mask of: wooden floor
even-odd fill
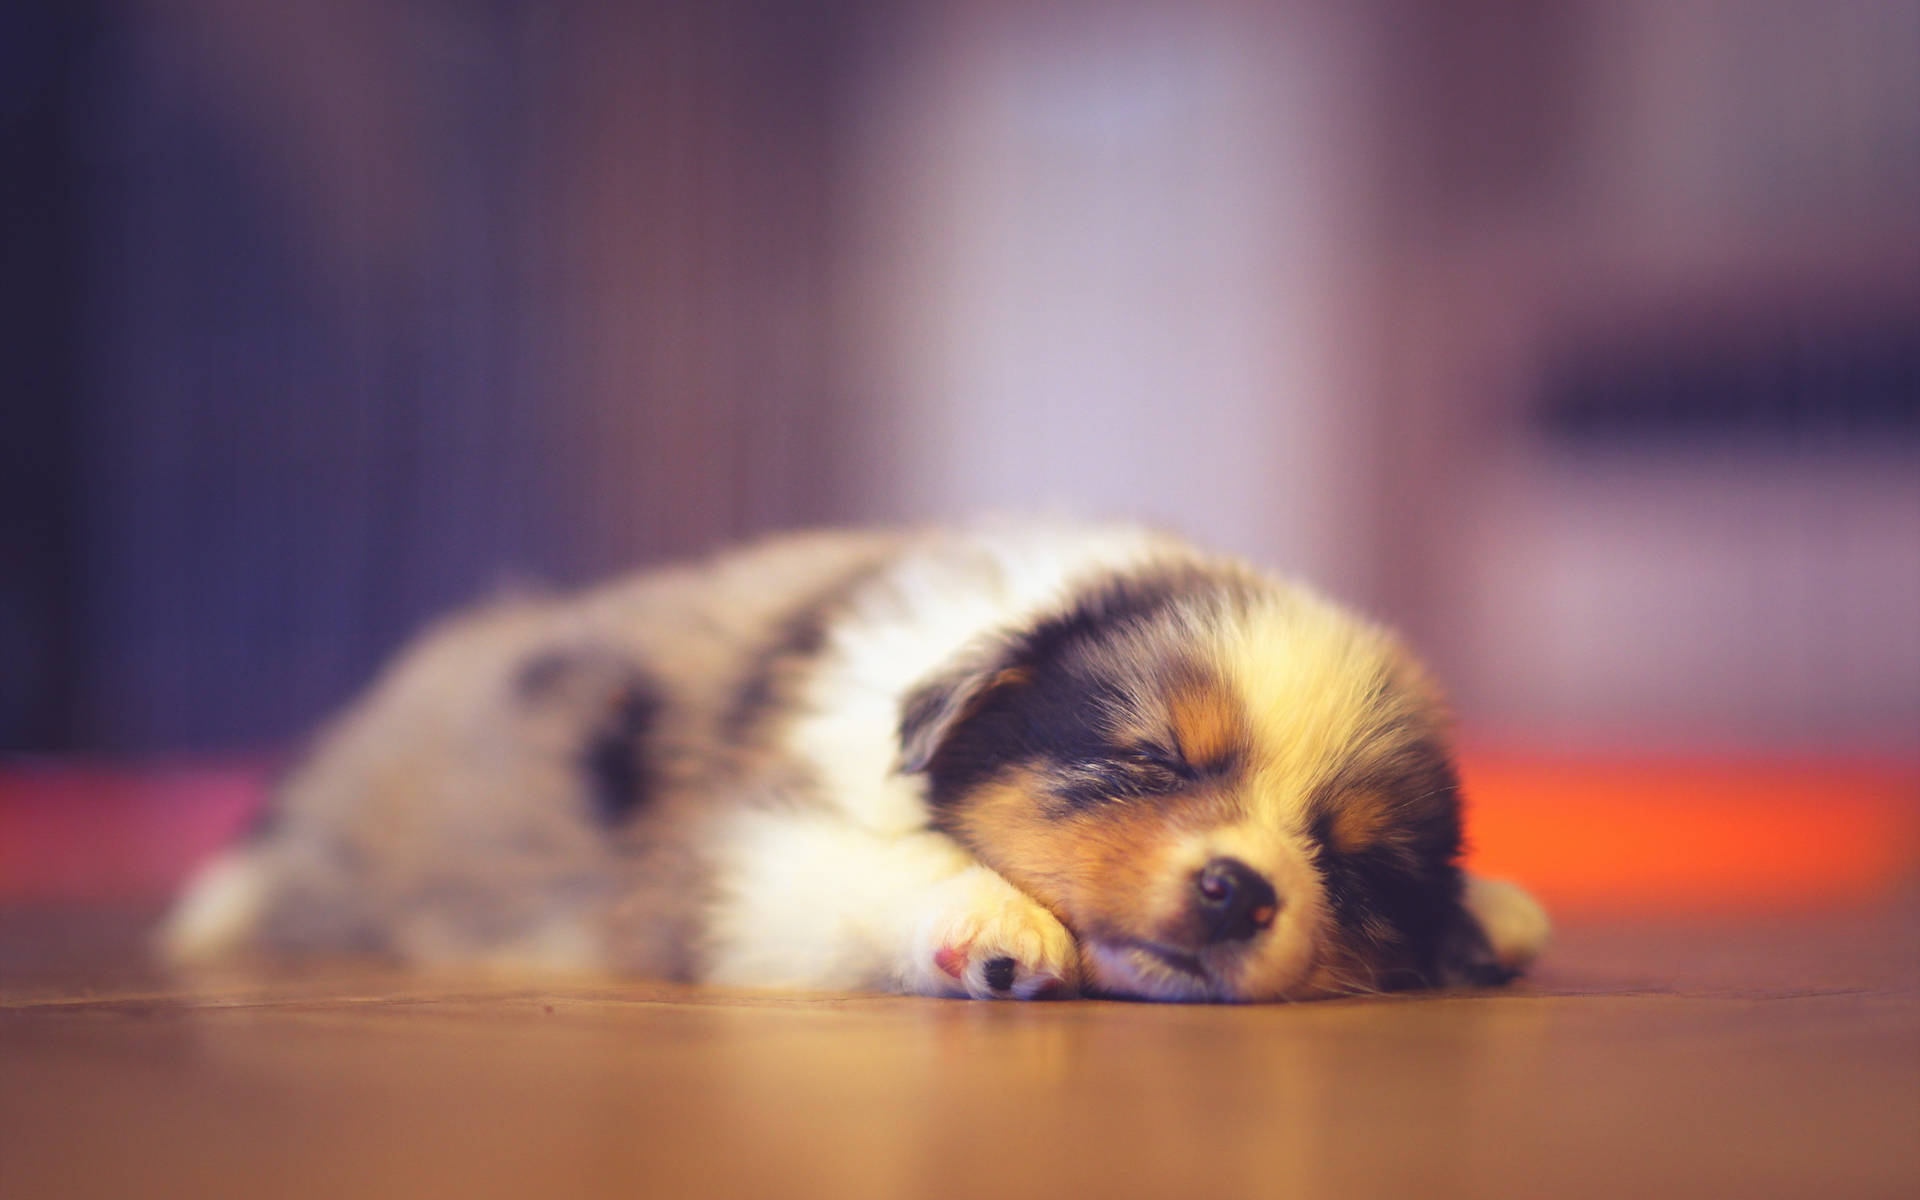
[[[417,977],[346,965],[168,981],[134,964],[131,919],[48,909],[0,913],[0,1194],[11,1200],[58,1196],[562,1196],[940,1197],[1689,1196],[1920,1196],[1920,902],[1876,914],[1731,925],[1568,928],[1536,982],[1515,992],[1238,1008],[1075,1002],[1024,1005],[861,997],[807,998],[722,994],[610,980]]]

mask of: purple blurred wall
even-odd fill
[[[132,0],[17,18],[4,117],[21,161],[8,195],[9,247],[34,246],[7,299],[31,328],[15,458],[0,610],[0,744],[27,749],[170,751],[285,741],[340,698],[433,611],[518,577],[573,581],[772,528],[1042,507],[1144,516],[1303,574],[1405,627],[1453,687],[1471,733],[1531,745],[1920,750],[1920,26],[1920,3],[1194,3],[511,3]]]

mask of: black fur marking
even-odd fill
[[[1370,943],[1385,935],[1391,945],[1369,947],[1376,951],[1391,951],[1386,986],[1428,986],[1440,981],[1450,950],[1458,948],[1462,921],[1472,925],[1461,904],[1463,881],[1457,865],[1462,839],[1457,777],[1443,750],[1429,742],[1417,742],[1384,759],[1346,769],[1316,796],[1310,830],[1334,915],[1342,928]],[[1390,806],[1385,828],[1369,845],[1342,851],[1333,837],[1340,791],[1370,791]]]
[[[796,665],[816,657],[825,646],[828,631],[855,592],[883,569],[883,561],[863,563],[801,601],[781,619],[772,639],[762,646],[754,656],[731,704],[718,723],[723,737],[730,742],[741,742],[754,732],[769,713],[779,706],[785,681]]]
[[[1017,963],[1014,958],[1002,956],[989,960],[984,967],[984,978],[989,988],[997,992],[1007,992],[1013,987],[1017,972]]]
[[[929,801],[937,813],[953,805],[978,786],[1013,764],[1045,762],[1071,784],[1060,798],[1067,806],[1094,804],[1113,795],[1105,785],[1120,783],[1121,770],[1112,763],[1119,749],[1096,719],[1103,702],[1112,702],[1116,688],[1103,680],[1046,670],[1027,683],[992,694],[952,730],[929,761]]]
[[[592,813],[603,825],[621,825],[646,803],[654,790],[644,742],[656,723],[663,701],[648,681],[637,677],[618,692],[604,722],[593,730],[581,752],[580,765],[588,784]]]
[[[1058,659],[1071,647],[1151,622],[1182,602],[1204,603],[1243,602],[1250,593],[1243,581],[1194,566],[1159,567],[1136,575],[1108,579],[1089,589],[1069,610],[1032,628],[1019,642],[1021,662],[1040,666]]]
[[[903,748],[925,746],[923,753],[908,756],[908,769],[924,768],[929,778],[929,801],[938,814],[1012,764],[1043,762],[1063,784],[1050,807],[1059,816],[1115,800],[1175,793],[1198,777],[1172,750],[1130,744],[1105,715],[1127,709],[1129,697],[1143,688],[1169,689],[1192,665],[1175,661],[1144,668],[1133,656],[1103,660],[1100,648],[1154,623],[1180,605],[1225,606],[1241,602],[1247,591],[1241,580],[1182,565],[1104,581],[1086,590],[1070,608],[1009,639],[993,656],[922,684],[904,704],[900,732]],[[955,703],[956,689],[981,693],[966,703]],[[982,682],[1012,676],[1012,685],[988,687]],[[1150,671],[1150,678],[1122,677],[1140,670]]]
[[[647,803],[656,788],[646,744],[665,702],[656,683],[642,668],[617,651],[591,644],[548,647],[526,658],[514,673],[510,687],[522,704],[557,707],[564,720],[580,723],[577,762],[591,814],[601,825],[620,826]]]

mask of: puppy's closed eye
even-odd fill
[[[1118,760],[1133,769],[1158,771],[1184,778],[1194,778],[1198,774],[1176,751],[1151,743],[1124,747],[1115,755]]]
[[[1142,745],[1113,748],[1068,761],[1058,770],[1059,793],[1069,801],[1089,803],[1171,794],[1191,785],[1199,779],[1199,773],[1172,752],[1160,747]]]

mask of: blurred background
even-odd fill
[[[0,9],[0,296],[6,417],[0,477],[0,749],[95,758],[212,755],[286,744],[344,698],[429,615],[520,579],[570,584],[774,529],[1040,508],[1149,518],[1303,576],[1403,627],[1448,682],[1474,739],[1539,749],[1915,755],[1920,729],[1920,3],[1816,0],[1168,2],[448,0],[32,0]]]

